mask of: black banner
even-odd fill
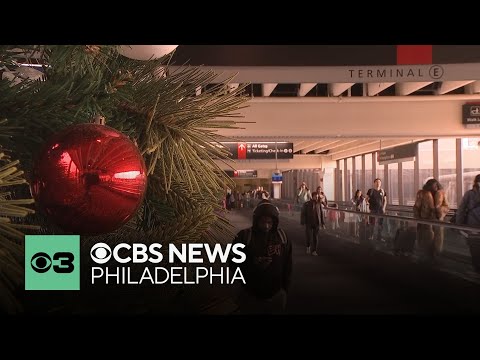
[[[293,159],[293,143],[285,142],[236,142],[225,142],[221,144],[226,146],[232,154],[232,158],[236,160],[249,159],[275,159],[275,151],[277,148],[277,159]]]
[[[399,54],[398,45],[304,45],[205,45],[179,45],[174,54],[172,62],[179,64],[187,63],[194,66],[376,66],[397,65],[405,55]],[[423,59],[424,63],[437,64],[459,64],[480,62],[480,45],[432,45],[428,60]],[[414,45],[411,50],[407,49],[409,55],[417,58],[418,49],[414,49]],[[420,62],[409,62],[413,64]]]
[[[378,157],[377,159],[380,165],[384,165],[384,164],[400,162],[413,160],[415,158],[417,151],[418,143],[411,143],[413,144],[408,144],[387,149],[381,150],[378,153]]]
[[[465,125],[480,125],[480,103],[467,103],[463,105],[463,110],[462,123]]]

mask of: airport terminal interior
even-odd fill
[[[188,94],[176,94],[175,82],[169,84],[170,103],[179,104],[176,114],[190,111],[185,104],[201,103],[198,97],[221,84],[227,84],[218,97],[238,100],[236,91],[240,88],[248,100],[235,114],[236,127],[208,129],[209,138],[201,146],[188,148],[188,156],[214,172],[215,164],[232,179],[228,185],[204,172],[199,177],[181,157],[170,150],[180,143],[198,145],[194,136],[164,142],[161,131],[167,132],[170,113],[159,116],[153,136],[149,133],[156,108],[122,103],[130,94],[115,99],[115,111],[138,113],[118,116],[118,127],[135,134],[144,144],[131,147],[149,158],[148,171],[162,158],[169,159],[161,174],[122,170],[117,180],[127,182],[140,175],[163,177],[148,194],[157,196],[144,210],[139,228],[129,227],[123,236],[151,234],[175,237],[182,228],[180,243],[198,235],[198,242],[215,233],[214,221],[233,224],[235,232],[252,226],[252,214],[258,204],[267,199],[279,209],[279,224],[293,245],[293,273],[286,308],[288,314],[480,314],[480,45],[172,45],[175,50],[167,65],[161,67],[161,79],[185,66],[198,68],[198,72],[218,74],[212,83],[195,88],[196,82],[177,85],[188,89]],[[307,243],[304,210],[313,193],[319,194],[322,205],[315,213],[325,221],[324,226],[319,226],[317,244]],[[219,288],[218,297],[204,313],[230,314],[231,299]],[[200,153],[210,145],[222,147],[229,152],[229,159],[220,161]],[[214,183],[190,209],[194,186],[186,187],[187,177],[192,184]],[[145,179],[133,190],[121,184],[112,197],[126,189],[141,203],[147,185]],[[98,217],[118,211],[113,201],[98,201]],[[99,85],[85,77],[86,86],[78,95],[80,104],[89,103],[88,89]],[[120,88],[129,81],[131,73],[120,72],[114,83]],[[55,96],[47,95],[29,114],[33,117]],[[108,176],[96,174],[76,183],[91,181],[93,187]],[[68,102],[56,108],[80,113]],[[69,66],[55,86],[70,78]],[[190,287],[195,299],[205,289]],[[11,117],[18,116],[17,106],[7,108]],[[88,45],[84,51],[99,53],[98,46]],[[205,221],[206,227],[190,220],[197,216]],[[21,96],[9,92],[12,105]],[[82,225],[74,205],[73,219]],[[195,123],[197,114],[181,121]],[[225,185],[217,201],[213,193]],[[172,176],[176,179],[178,188],[170,188]],[[31,292],[27,295],[33,298],[40,292]],[[5,93],[12,88],[5,82]],[[14,77],[10,71],[0,75]],[[143,300],[133,291],[133,298]],[[139,112],[143,121],[135,120]]]
[[[290,312],[348,313],[437,312],[478,311],[480,276],[479,232],[468,226],[460,226],[451,221],[466,192],[473,188],[475,175],[480,174],[480,46],[402,45],[315,46],[311,45],[285,46],[198,46],[178,46],[175,55],[176,64],[189,60],[191,65],[203,65],[219,74],[222,80],[233,76],[229,86],[233,89],[248,83],[245,89],[251,100],[242,112],[242,129],[220,130],[219,139],[232,153],[232,163],[219,165],[235,180],[235,189],[227,189],[223,204],[228,218],[240,228],[248,225],[252,210],[261,198],[258,194],[265,194],[281,209],[281,223],[295,240],[297,291],[303,291],[302,296],[291,295]],[[318,258],[305,253],[304,230],[300,224],[300,209],[297,195],[303,182],[312,193],[320,186],[328,201],[324,213],[327,224],[319,239]],[[440,222],[415,218],[413,209],[417,193],[429,179],[437,179],[443,188],[449,212]],[[352,199],[359,189],[365,196],[378,177],[387,200],[386,214],[372,216],[358,211]],[[435,234],[431,244],[426,244],[419,233],[422,226],[432,228]],[[409,245],[401,245],[401,231],[410,232]],[[451,296],[452,292],[466,291],[461,301]],[[370,227],[374,216],[382,225],[380,229]],[[443,299],[432,306],[430,301],[436,296]]]

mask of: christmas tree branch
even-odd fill
[[[0,275],[5,276],[4,268],[18,250],[13,239],[19,240],[21,230],[34,231],[43,218],[36,216],[25,217],[32,213],[32,199],[20,199],[31,195],[15,196],[15,189],[30,179],[35,157],[41,150],[47,138],[70,125],[87,122],[97,114],[106,118],[106,125],[121,131],[136,143],[148,168],[148,188],[144,203],[137,215],[131,222],[114,233],[92,238],[96,241],[103,238],[113,241],[127,241],[134,232],[143,242],[152,239],[164,242],[220,242],[232,237],[232,227],[222,215],[220,200],[224,195],[225,187],[233,188],[234,182],[218,167],[218,161],[228,161],[229,151],[219,144],[218,129],[240,129],[241,111],[249,100],[244,94],[246,84],[231,91],[228,85],[234,78],[218,83],[215,72],[195,67],[182,66],[173,71],[169,67],[170,57],[146,61],[133,60],[118,54],[117,45],[46,45],[16,46],[0,46],[0,67],[14,72],[21,62],[41,64],[43,75],[39,80],[23,79],[17,83],[4,79],[0,80],[0,119],[8,118],[8,127],[4,120],[0,120],[0,141],[22,165],[8,157],[5,151],[0,157],[0,186],[7,188],[0,195]],[[45,221],[40,224],[43,233],[57,233],[57,228]],[[0,291],[11,288],[12,282],[0,281]]]

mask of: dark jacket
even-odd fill
[[[470,226],[480,226],[480,191],[473,189],[467,191],[464,195],[456,213],[456,224],[460,225],[463,224]]]
[[[323,213],[323,207],[320,201],[318,202],[312,199],[304,204],[301,218],[301,224],[314,228],[325,226],[325,223]]]

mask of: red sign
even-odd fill
[[[238,143],[238,159],[246,159],[246,155],[247,153],[246,148],[246,143]]]
[[[432,64],[432,45],[397,45],[397,65],[402,65],[425,64]]]

